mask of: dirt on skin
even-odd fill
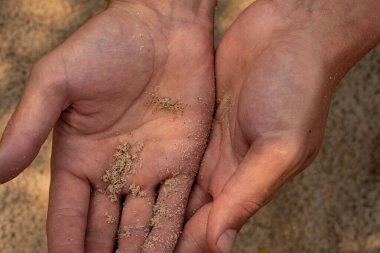
[[[165,218],[168,219],[172,219],[176,217],[177,217],[176,212],[168,208],[165,203],[159,201],[154,205],[153,212],[153,216],[151,219],[150,223],[151,227],[153,227],[157,229],[161,229],[164,225],[161,221]],[[180,235],[180,233],[172,232],[169,239],[164,241],[164,239],[156,236],[150,237],[150,240],[149,240],[145,243],[144,248],[150,250],[154,249],[154,243],[158,241],[160,241],[160,245],[167,245],[168,248],[172,248],[169,244],[176,242]],[[176,221],[179,222],[181,221]]]
[[[165,197],[168,197],[171,193],[177,194],[176,187],[178,186],[179,182],[180,181],[176,178],[171,178],[173,179],[168,179],[164,182],[164,186],[163,191],[165,195]]]
[[[380,253],[380,188],[379,184],[380,152],[380,47],[377,47],[362,60],[348,75],[342,82],[334,97],[321,152],[316,162],[284,187],[272,203],[263,209],[245,225],[238,237],[233,253],[257,253],[259,249],[265,249],[267,253],[323,253],[327,252],[342,253]],[[42,55],[63,41],[71,32],[105,6],[108,1],[68,0],[35,0],[31,1],[19,0],[0,0],[0,133],[3,129],[18,101],[32,64]],[[0,253],[47,253],[45,228],[50,175],[49,166],[52,139],[48,139],[34,163],[21,175],[7,184],[0,186]],[[236,16],[246,6],[253,1],[247,0],[219,0],[215,25],[217,42]]]
[[[167,224],[165,224],[165,220],[171,220],[175,219],[173,225],[175,227],[181,223],[183,219],[178,219],[178,214],[183,210],[183,206],[169,207],[165,204],[163,200],[158,200],[153,208],[153,216],[150,221],[150,227],[157,229],[164,229],[162,228],[168,229]],[[160,245],[167,245],[168,249],[175,245],[168,245],[175,242],[180,236],[181,232],[173,232],[178,230],[173,227],[173,231],[170,235],[168,240],[154,236],[150,237],[148,241],[145,243],[144,247],[147,249],[152,250],[155,242],[160,241]],[[166,198],[170,196],[170,194],[174,194],[178,197],[176,188],[178,187],[179,181],[178,179],[167,179],[163,185],[164,193]]]
[[[147,196],[147,193],[144,191],[140,189],[142,188],[138,185],[134,184],[132,184],[129,189],[129,193],[134,197],[142,197],[142,198]]]
[[[113,163],[111,168],[106,170],[105,173],[102,177],[102,181],[107,184],[106,189],[100,189],[99,192],[107,194],[111,202],[116,202],[124,189],[126,182],[128,176],[136,173],[134,166],[136,162],[140,159],[140,154],[144,147],[144,142],[138,142],[133,148],[129,142],[123,142],[117,147],[113,157]],[[153,112],[160,110],[166,110],[174,114],[178,112],[183,113],[185,106],[179,101],[168,97],[160,96],[156,93],[154,93],[151,103],[154,107]],[[167,212],[163,203],[156,203],[153,210],[154,214],[153,218],[151,220],[151,226],[160,226],[159,221],[161,217],[171,217],[175,216],[168,211]],[[146,192],[142,190],[140,186],[134,183],[130,185],[128,193],[135,197],[146,197]],[[178,184],[178,179],[170,179],[165,181],[165,194],[167,197],[169,193],[173,192]],[[116,218],[106,213],[107,223],[112,224],[116,221]],[[122,232],[124,236],[129,236],[131,227],[125,227]]]
[[[153,98],[152,103],[154,107],[153,113],[154,112],[161,110],[165,110],[170,112],[173,114],[179,113],[183,114],[185,107],[185,105],[178,100],[173,99],[173,98],[162,96],[157,93],[153,93],[155,94],[152,94]]]
[[[105,190],[100,190],[106,193],[109,198],[111,202],[116,202],[122,191],[125,185],[127,176],[135,173],[134,165],[139,158],[140,153],[143,149],[144,145],[142,142],[137,143],[133,148],[128,142],[124,142],[118,146],[115,153],[113,157],[114,162],[111,168],[106,171],[102,178],[103,182],[108,184]]]
[[[227,116],[234,106],[234,100],[232,96],[230,95],[231,96],[227,96],[222,100],[217,101],[217,105],[215,118],[220,122],[223,122],[225,119],[226,121],[226,114]]]
[[[106,218],[106,222],[109,224],[114,224],[117,220],[117,218],[111,214],[107,213],[105,214]]]
[[[168,218],[173,218],[174,216],[174,215],[163,202],[159,202],[155,204],[153,210],[153,216],[151,219],[151,226],[158,227],[159,227],[162,225],[160,221],[161,221],[161,219],[165,217]]]
[[[128,238],[132,236],[132,232],[131,231],[133,227],[131,226],[123,226],[123,227],[119,233],[119,235],[123,237]]]

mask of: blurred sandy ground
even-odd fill
[[[380,46],[368,55],[349,73],[336,93],[329,119],[324,144],[317,160],[312,166],[283,188],[274,201],[257,215],[244,227],[234,250],[235,253],[256,253],[259,247],[265,248],[267,252],[284,253],[316,253],[323,252],[336,253],[376,253],[380,252]],[[32,63],[44,53],[59,43],[82,23],[104,7],[105,0],[0,0],[0,132],[4,129],[5,124],[18,100]],[[38,158],[20,177],[8,184],[0,186],[0,253],[46,253],[45,219],[48,197],[50,140],[44,146]],[[252,1],[220,0],[216,22],[218,40],[237,14]]]

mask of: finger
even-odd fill
[[[169,179],[164,182],[160,188],[159,195],[153,210],[153,216],[151,220],[152,230],[144,244],[142,253],[159,253],[172,252],[179,237],[184,218],[185,210],[191,188],[192,181],[192,177],[186,175],[182,175],[175,178]]]
[[[191,192],[187,208],[186,210],[185,221],[189,220],[201,207],[208,203],[212,200],[211,195],[204,191],[199,184],[195,184]]]
[[[155,193],[154,189],[146,190],[139,188],[139,186],[132,184],[131,190],[126,200],[123,208],[121,220],[119,228],[119,253],[134,253],[141,252],[142,247],[146,238],[149,233],[150,229],[150,223],[152,216],[153,208],[155,201]]]
[[[97,253],[103,253],[114,252],[117,235],[118,226],[119,222],[120,210],[120,206],[119,201],[115,202],[111,202],[108,196],[102,193],[95,190],[92,194],[89,211],[88,218],[86,236],[85,242],[86,252]]]
[[[206,234],[207,228],[207,224],[209,213],[211,209],[212,203],[210,203],[203,206],[192,216],[190,220],[186,222],[185,226],[182,233],[174,252],[177,253],[204,253],[208,252],[207,233]]]
[[[200,172],[197,178],[197,182],[193,188],[190,196],[188,206],[186,211],[185,220],[186,221],[200,208],[204,205],[212,200],[212,195],[201,186],[210,185],[210,179],[214,177],[210,174],[214,172],[214,171],[219,159],[220,154],[221,140],[221,127],[220,123],[216,121],[213,125],[213,129],[212,131],[211,138],[206,151],[201,165]]]
[[[20,102],[15,112],[12,116],[4,132],[0,145],[0,184],[8,181],[17,176],[26,167],[32,162],[38,153],[41,146],[46,139],[65,106],[67,95],[65,91],[63,79],[61,74],[62,70],[48,65],[48,66],[42,61],[33,67],[31,74]]]
[[[54,170],[53,169],[50,190],[48,216],[47,226],[48,244],[49,253],[73,253],[84,252],[85,233],[87,224],[87,217],[90,194],[90,185],[86,180],[79,178],[64,170]]]
[[[276,145],[258,144],[251,149],[233,176],[224,187],[222,192],[215,200],[210,212],[207,230],[207,238],[211,252],[225,253],[230,252],[237,234],[243,224],[263,206],[268,202],[273,194],[289,177],[293,175],[300,163],[299,150],[293,148],[289,145]]]

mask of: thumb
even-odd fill
[[[38,153],[42,145],[47,138],[51,130],[58,119],[61,112],[64,108],[67,96],[64,86],[64,71],[55,64],[53,64],[51,59],[45,57],[33,66],[30,76],[23,95],[17,108],[9,121],[1,139],[0,146],[0,184],[4,183],[12,179],[22,172],[34,159]]]
[[[231,251],[238,232],[251,216],[255,214],[259,209],[269,201],[273,193],[290,177],[295,173],[299,159],[298,152],[287,147],[265,143],[253,146],[248,153],[233,175],[224,187],[221,193],[215,200],[210,212],[207,228],[207,238],[209,246],[213,252],[222,253],[227,253]]]

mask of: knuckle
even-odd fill
[[[250,217],[264,206],[261,201],[258,201],[258,199],[262,199],[264,195],[264,199],[266,199],[267,194],[261,194],[249,192],[247,192],[243,194],[236,198],[237,194],[236,195],[236,190],[226,186],[225,191],[224,189],[225,199],[227,200],[231,200],[236,199],[236,202],[232,202],[232,207],[235,206],[239,209],[241,216],[240,218],[244,220],[244,219],[248,219]]]
[[[261,154],[265,156],[269,159],[275,159],[282,163],[285,167],[304,167],[314,160],[318,154],[320,146],[317,142],[311,141],[306,138],[298,136],[288,138],[272,140],[265,140],[261,143],[255,147],[257,153]]]
[[[76,218],[85,219],[87,216],[82,210],[74,208],[58,208],[51,212],[51,215],[60,217],[65,218]]]
[[[244,217],[247,218],[251,217],[251,216],[263,207],[263,204],[262,204],[258,202],[253,199],[248,199],[244,201],[243,201],[240,206],[242,212]]]

